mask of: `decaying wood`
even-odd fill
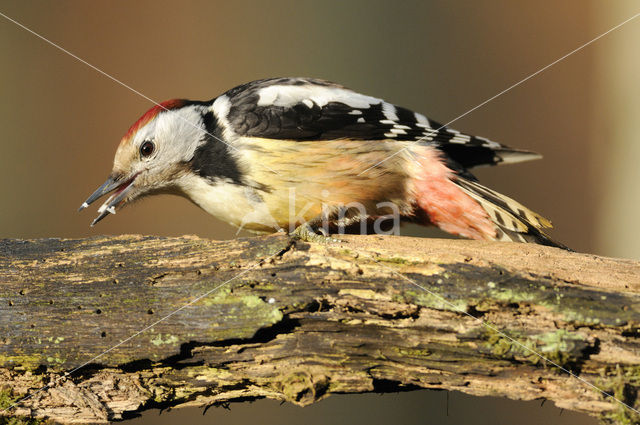
[[[546,398],[565,408],[628,423],[638,420],[630,410],[539,358],[531,349],[632,406],[640,407],[640,262],[605,258],[532,245],[354,235],[332,245],[293,243],[284,235],[216,242],[192,237],[172,238],[125,236],[72,240],[0,240],[0,404],[34,394],[4,414],[49,418],[64,423],[105,423],[154,406],[201,406],[264,397],[306,405],[334,393],[382,392],[418,388],[436,388],[525,400]],[[63,378],[64,373],[88,362],[85,366]]]

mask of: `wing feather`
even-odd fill
[[[385,140],[412,141],[431,144],[440,149],[455,162],[465,168],[483,165],[518,162],[536,159],[541,156],[532,152],[513,149],[487,139],[462,133],[444,126],[420,114],[377,98],[358,93],[337,84],[321,80],[302,78],[278,78],[252,82],[232,89],[223,95],[227,97],[230,103],[224,122],[228,122],[234,133],[240,136],[303,141],[347,139],[356,140]]]

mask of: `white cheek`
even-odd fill
[[[201,111],[195,108],[183,108],[179,110],[166,112],[159,116],[155,125],[155,132],[154,137],[157,146],[158,152],[156,160],[174,162],[186,161],[192,158],[194,152],[197,147],[206,136],[206,132],[203,127]]]

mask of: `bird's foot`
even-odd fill
[[[321,234],[316,233],[312,227],[307,223],[303,223],[290,233],[290,236],[295,239],[307,242],[312,242],[325,244],[341,242],[339,239],[333,238],[325,233],[324,229],[320,228],[318,230]]]

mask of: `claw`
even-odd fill
[[[297,227],[294,231],[290,233],[290,236],[295,239],[301,240],[307,242],[312,242],[325,244],[342,242],[339,239],[333,238],[326,235],[324,229],[320,228],[317,230],[323,234],[315,233],[311,226],[307,223],[303,223]]]

